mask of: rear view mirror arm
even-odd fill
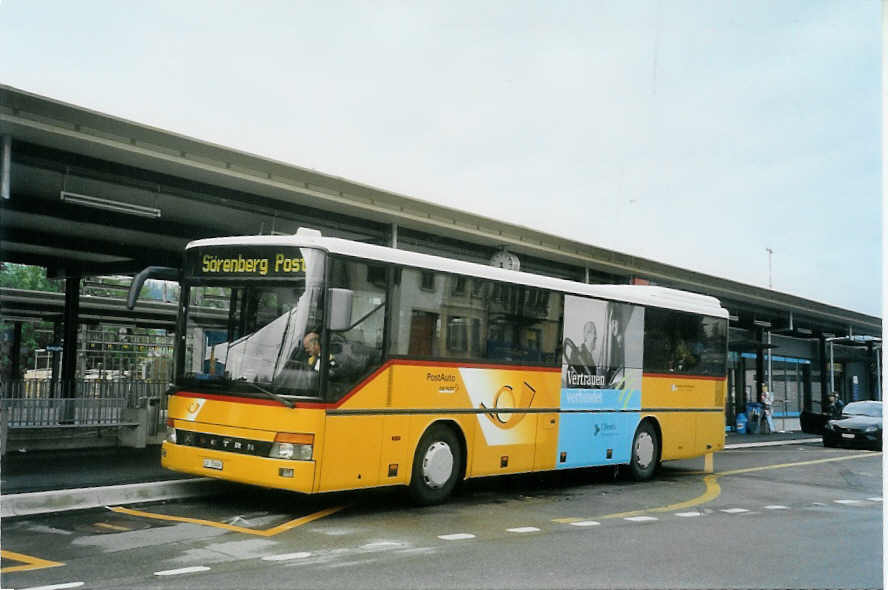
[[[180,269],[176,268],[159,266],[148,266],[136,275],[134,277],[129,289],[127,300],[127,308],[132,311],[137,300],[142,287],[147,279],[151,278],[163,280],[180,281],[181,277]]]

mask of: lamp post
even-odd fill
[[[769,289],[772,289],[772,258],[773,250],[767,247],[765,249],[768,253],[769,275],[769,281],[768,285]]]

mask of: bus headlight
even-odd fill
[[[174,424],[174,420],[172,418],[168,418],[166,422],[167,431],[166,434],[166,440],[171,443],[175,444],[177,442],[176,431]]]
[[[269,454],[270,458],[307,461],[311,460],[313,455],[313,435],[306,434],[278,433],[275,438]]]
[[[313,452],[312,445],[288,443],[285,442],[281,443],[275,442],[272,447],[268,456],[272,458],[291,460],[301,460],[306,461],[311,460]]]

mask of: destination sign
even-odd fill
[[[218,278],[247,277],[285,277],[304,276],[308,267],[300,248],[243,246],[241,247],[219,247],[193,248],[187,252],[185,264],[186,274],[195,277]]]

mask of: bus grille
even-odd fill
[[[223,436],[177,429],[176,434],[177,444],[228,452],[250,455],[268,457],[273,443],[269,441],[263,441],[227,436]]]

